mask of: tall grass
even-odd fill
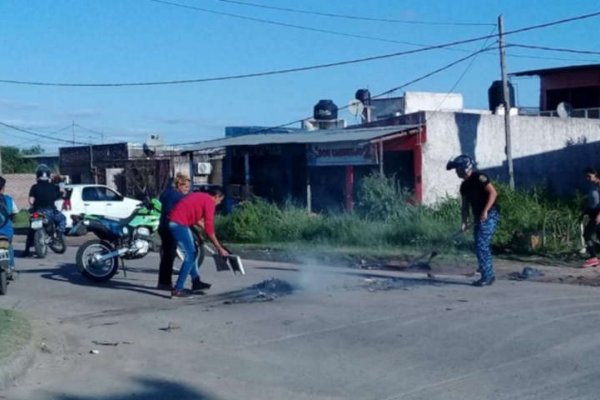
[[[413,204],[411,193],[398,186],[394,178],[373,175],[363,179],[354,211],[338,214],[309,214],[304,208],[290,204],[280,207],[259,199],[238,204],[231,215],[218,217],[217,229],[224,240],[242,243],[274,243],[281,242],[329,244],[333,246],[414,247],[447,245],[460,226],[460,199],[447,198],[430,207]],[[520,253],[536,251],[541,252],[557,252],[571,250],[577,246],[579,231],[577,198],[564,201],[538,188],[526,191],[514,191],[503,185],[497,184],[501,214],[501,222],[494,238],[494,248]],[[450,242],[452,246],[463,249],[471,245],[471,234],[465,234]],[[530,237],[538,237],[537,247],[531,247]]]

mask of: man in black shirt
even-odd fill
[[[58,234],[62,241],[66,225],[66,218],[60,211],[56,209],[54,202],[60,197],[60,188],[50,181],[51,171],[46,165],[42,164],[37,167],[36,173],[37,183],[30,188],[29,195],[29,203],[34,211],[40,212],[53,220],[57,226]],[[30,255],[29,247],[33,246],[33,232],[30,228],[28,232],[23,256],[26,257]]]
[[[462,231],[466,230],[469,225],[469,208],[473,216],[474,235],[476,247],[476,251],[481,277],[478,281],[473,282],[473,286],[482,286],[491,285],[495,279],[491,251],[491,242],[500,218],[499,209],[496,204],[497,192],[487,176],[480,172],[474,171],[474,162],[472,158],[466,155],[461,155],[447,162],[447,170],[455,169],[459,178],[463,179],[460,189],[462,200]]]

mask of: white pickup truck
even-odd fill
[[[84,213],[102,215],[117,218],[127,218],[141,202],[132,198],[125,197],[108,186],[96,184],[68,184],[64,186],[65,193],[62,199],[56,201],[55,206],[66,216],[67,228],[72,227],[73,220],[70,216],[78,216]]]

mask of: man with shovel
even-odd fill
[[[447,170],[455,169],[457,176],[463,180],[460,189],[462,200],[462,232],[469,227],[469,207],[473,215],[474,236],[476,247],[476,252],[481,278],[473,283],[473,286],[488,286],[493,284],[495,277],[492,261],[491,248],[491,242],[500,218],[499,208],[496,203],[497,195],[496,189],[486,175],[474,170],[475,163],[473,159],[466,155],[461,155],[449,161],[446,166]]]

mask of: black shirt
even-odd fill
[[[461,196],[465,197],[471,206],[474,218],[478,218],[483,211],[488,200],[489,193],[486,190],[486,186],[490,184],[489,178],[483,173],[474,171],[467,179],[462,182],[460,189]],[[491,209],[497,206],[495,202]]]
[[[53,208],[56,208],[54,203],[60,196],[60,192],[59,188],[55,185],[49,182],[45,181],[40,181],[32,186],[29,193],[29,197],[33,197],[35,198],[33,206],[34,210]]]

